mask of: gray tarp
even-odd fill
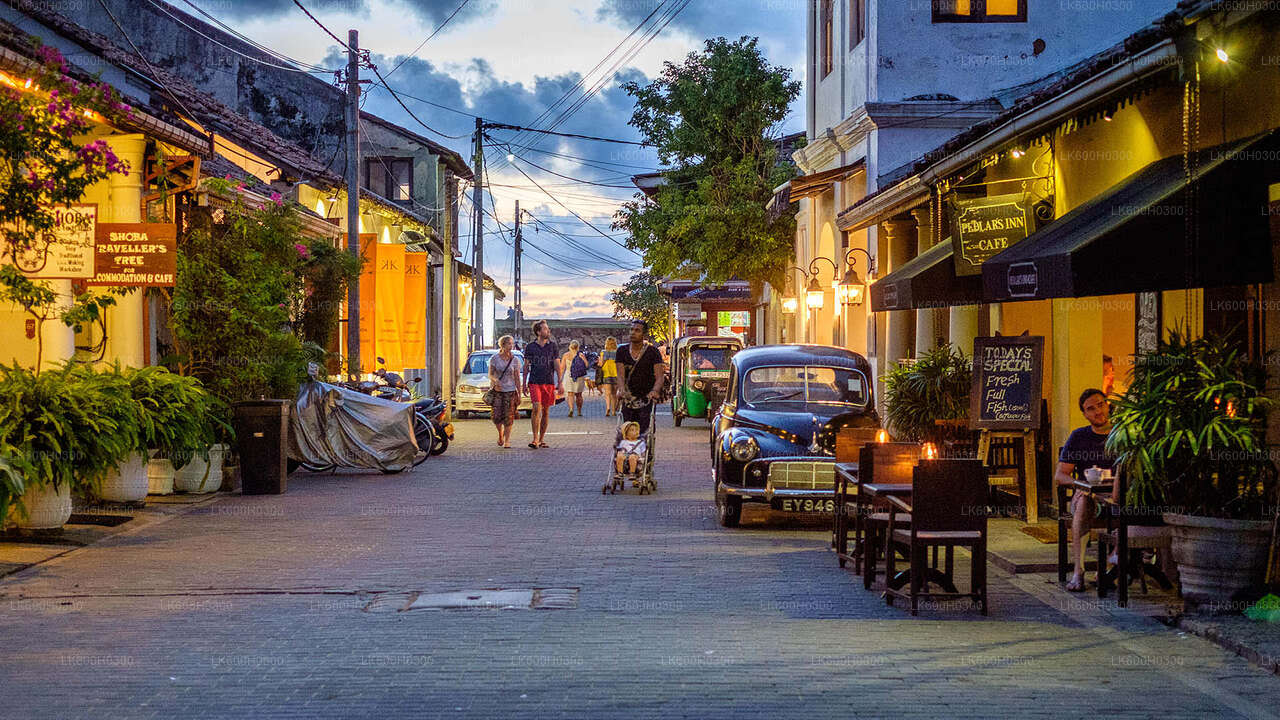
[[[378,398],[338,386],[312,380],[302,384],[290,414],[289,457],[311,465],[365,468],[394,472],[411,467],[419,448],[413,431],[414,409],[412,405]]]

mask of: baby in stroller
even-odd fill
[[[646,449],[645,440],[641,436],[639,423],[634,422],[626,422],[621,427],[619,440],[615,448],[615,468],[619,476],[629,473],[633,479],[643,470],[645,459]]]

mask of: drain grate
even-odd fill
[[[434,593],[413,592],[384,594],[375,598],[365,606],[364,611],[372,613],[390,613],[425,609],[448,610],[532,610],[577,609],[579,588],[497,588]]]
[[[133,516],[129,515],[95,514],[81,513],[73,513],[69,518],[67,524],[90,525],[94,525],[110,527],[114,527],[126,523],[133,519]]]

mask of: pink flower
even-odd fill
[[[283,202],[282,195],[278,192],[271,192],[270,199],[276,206],[281,207],[283,206]]]
[[[300,258],[305,259],[309,257],[309,250],[306,245],[300,244],[295,244],[295,249],[298,254]]]

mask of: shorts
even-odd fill
[[[617,385],[617,376],[606,376],[599,380],[599,384],[606,385]]]
[[[621,413],[624,421],[629,422],[636,422],[639,426],[642,435],[647,432],[649,425],[652,403],[647,403],[639,407],[632,407],[631,403],[624,403],[621,409]]]
[[[563,387],[566,393],[575,393],[580,394],[584,392],[585,388],[585,376],[574,380],[567,372],[563,379]]]
[[[550,407],[554,405],[556,400],[555,386],[551,384],[529,384],[528,389],[530,394],[531,402],[536,405],[542,405],[545,407]]]

